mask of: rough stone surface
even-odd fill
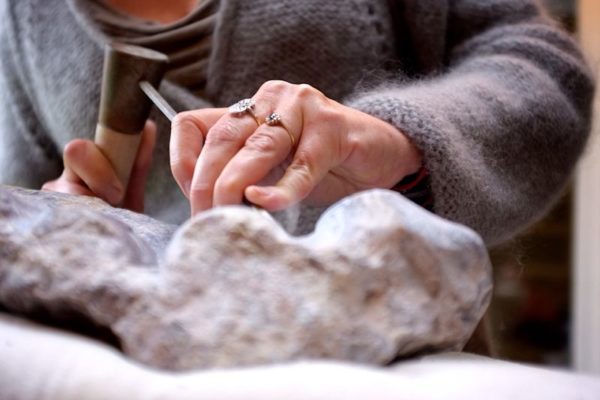
[[[266,212],[243,207],[227,207],[204,212],[178,229],[128,211],[112,208],[98,200],[0,186],[0,305],[10,311],[24,314],[43,311],[52,316],[77,314],[113,331],[126,354],[139,361],[162,369],[177,370],[262,364],[305,358],[328,358],[383,365],[397,357],[425,350],[459,349],[464,345],[487,307],[491,291],[491,272],[486,250],[480,238],[469,229],[438,218],[392,192],[378,190],[357,194],[334,205],[321,217],[313,235],[290,237]]]

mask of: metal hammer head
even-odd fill
[[[162,53],[142,47],[118,43],[112,43],[105,48],[105,56],[99,118],[99,123],[106,128],[125,134],[140,134],[149,115],[152,103],[140,88],[140,82],[147,81],[154,87],[158,87],[165,73],[168,62],[168,57]]]

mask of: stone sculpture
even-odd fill
[[[491,292],[491,270],[486,250],[480,238],[468,228],[443,220],[390,191],[377,190],[356,194],[338,203],[325,212],[311,235],[291,237],[265,212],[246,207],[223,207],[203,213],[178,228],[126,210],[113,208],[97,199],[5,187],[0,187],[0,306],[9,312],[32,316],[42,313],[58,320],[76,315],[113,332],[126,355],[148,365],[172,371],[276,363],[290,360],[324,358],[384,365],[399,357],[424,351],[460,349],[468,339],[488,305]]]

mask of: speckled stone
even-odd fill
[[[444,220],[420,208],[396,193],[377,189],[351,196],[331,207],[320,219],[314,233],[300,237],[289,236],[267,213],[246,207],[225,207],[204,212],[177,229],[144,216],[108,206],[100,200],[0,186],[0,304],[9,311],[21,313],[44,312],[56,317],[77,314],[113,331],[127,355],[150,366],[171,370],[257,365],[309,358],[337,359],[372,364],[387,364],[395,358],[426,350],[457,350],[463,347],[487,307],[491,292],[491,268],[482,240],[470,229]]]

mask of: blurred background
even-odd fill
[[[595,126],[589,148],[572,185],[550,215],[513,241],[491,252],[496,282],[494,296],[488,317],[492,335],[492,344],[497,356],[504,359],[571,368],[600,375],[600,187],[600,150],[596,138],[597,130]],[[545,5],[554,18],[576,35],[582,45],[596,76],[600,62],[600,0],[544,0]],[[600,109],[596,100],[596,110]]]

